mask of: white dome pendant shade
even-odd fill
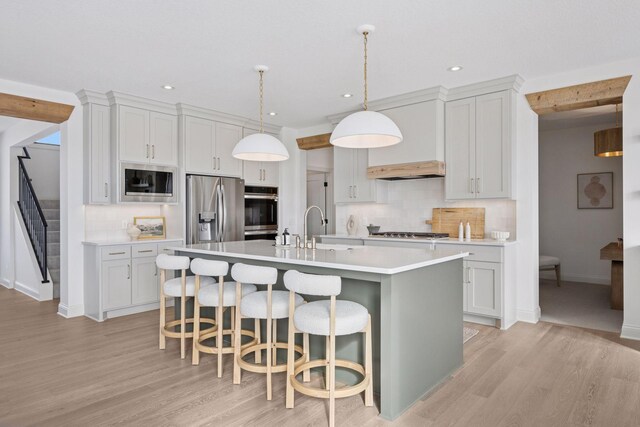
[[[401,142],[403,138],[399,129],[395,123],[388,117],[380,113],[372,111],[361,111],[352,114],[344,118],[336,127],[332,133],[330,139],[330,143],[336,146],[348,148],[379,148],[394,145]]]
[[[372,25],[360,25],[357,30],[364,38],[364,111],[353,113],[343,119],[336,127],[332,133],[330,139],[330,143],[335,146],[350,148],[378,148],[390,146],[400,143],[403,139],[402,133],[396,124],[388,117],[378,112],[368,111],[367,65],[367,48],[368,34],[372,33],[376,28]]]
[[[260,132],[258,133],[249,135],[241,139],[235,146],[232,152],[233,157],[241,160],[250,161],[264,161],[268,162],[277,161],[283,161],[289,159],[289,154],[287,149],[281,141],[271,135],[263,133],[263,78],[264,72],[268,71],[268,67],[264,65],[258,65],[254,67],[260,76],[259,85],[260,113]]]
[[[232,152],[233,157],[241,160],[256,161],[283,161],[289,159],[289,154],[287,149],[279,140],[271,135],[263,133],[257,133],[245,137],[237,143]]]

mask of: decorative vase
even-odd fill
[[[129,236],[131,240],[137,240],[141,233],[141,231],[137,226],[133,224],[129,224],[129,226],[126,231]]]
[[[357,234],[359,226],[358,220],[356,216],[354,215],[350,215],[347,222],[346,229],[347,227],[347,232],[349,236],[353,236]]]

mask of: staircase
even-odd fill
[[[53,283],[53,298],[59,298],[60,294],[60,204],[59,200],[41,200],[40,204],[48,225],[47,232],[47,267]]]

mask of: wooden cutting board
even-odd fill
[[[483,239],[485,235],[485,208],[433,208],[432,219],[425,222],[432,225],[432,232],[439,233],[448,233],[453,238],[457,238],[459,225],[461,221],[465,227],[468,221],[471,228],[471,233],[472,239]]]

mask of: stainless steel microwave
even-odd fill
[[[120,170],[120,202],[157,203],[177,203],[177,168],[171,167],[142,164],[126,163],[121,163]]]

